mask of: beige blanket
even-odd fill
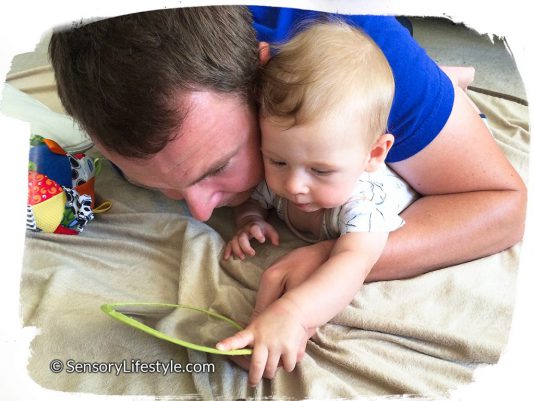
[[[473,380],[473,372],[478,366],[497,363],[507,341],[514,304],[516,276],[520,252],[520,245],[495,255],[430,273],[411,279],[367,284],[348,307],[330,323],[321,328],[309,342],[304,359],[291,375],[280,369],[273,381],[264,380],[256,389],[248,388],[246,373],[224,357],[190,350],[158,339],[113,320],[100,311],[101,304],[118,301],[181,303],[212,309],[245,323],[252,310],[260,275],[271,263],[290,249],[302,245],[280,222],[274,220],[282,234],[280,247],[260,246],[257,256],[246,261],[221,262],[221,251],[233,228],[230,209],[219,209],[208,225],[194,221],[180,202],[170,200],[159,194],[133,186],[124,180],[106,162],[96,184],[98,200],[112,200],[113,206],[109,212],[97,216],[80,236],[29,233],[26,240],[21,285],[22,316],[25,326],[37,326],[42,331],[32,342],[28,371],[31,378],[43,387],[62,391],[104,394],[127,394],[237,399],[246,397],[303,398],[325,399],[352,398],[361,395],[386,395],[409,394],[441,396]],[[488,117],[496,139],[525,180],[528,169],[528,112],[526,107],[511,101],[477,93],[470,94]],[[70,364],[115,362],[133,366],[133,361],[148,362],[200,363],[199,368],[215,368],[212,373],[66,373],[68,360]],[[50,362],[57,359],[66,367],[60,374],[51,372]]]

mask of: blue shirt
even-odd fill
[[[445,124],[451,112],[454,99],[454,92],[452,84],[448,77],[415,41],[406,29],[393,17],[385,16],[351,15],[334,14],[339,18],[367,33],[379,46],[387,59],[393,72],[395,83],[395,93],[387,128],[395,137],[395,142],[387,157],[386,162],[394,162],[404,160],[415,154],[428,145],[439,133]],[[300,22],[324,18],[334,15],[315,11],[261,6],[252,6],[248,8],[252,11],[258,41],[265,41],[271,43],[281,43],[291,37]]]

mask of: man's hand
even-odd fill
[[[320,241],[315,244],[295,249],[285,255],[279,259],[264,272],[261,278],[257,294],[255,307],[252,318],[258,316],[274,302],[282,296],[287,291],[298,286],[303,282],[327,260],[336,240]]]

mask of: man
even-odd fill
[[[254,95],[255,71],[269,59],[269,45],[256,39],[285,40],[296,22],[310,18],[324,18],[323,14],[294,10],[253,8],[254,22],[247,7],[204,7],[149,12],[100,21],[54,34],[49,48],[61,99],[68,113],[81,123],[102,153],[114,163],[133,182],[159,190],[173,199],[184,199],[194,217],[202,221],[209,219],[215,207],[240,205],[263,176]],[[423,196],[402,213],[406,227],[391,234],[383,254],[368,276],[367,281],[405,278],[498,252],[516,243],[522,238],[526,205],[526,187],[500,150],[463,91],[454,86],[392,17],[350,17],[350,21],[359,26],[378,43],[391,65],[395,76],[396,91],[389,127],[396,138],[388,164]],[[295,250],[278,261],[263,274],[255,313],[259,313],[286,288],[297,285],[328,257],[332,244],[327,241]]]

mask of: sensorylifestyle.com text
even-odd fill
[[[120,362],[81,362],[70,359],[65,362],[64,373],[71,373],[85,374],[98,373],[111,373],[116,375],[134,373],[160,374],[165,375],[169,374],[194,373],[213,373],[215,369],[214,363],[180,363],[173,360],[165,361],[159,361],[145,362],[138,359],[124,360]]]

